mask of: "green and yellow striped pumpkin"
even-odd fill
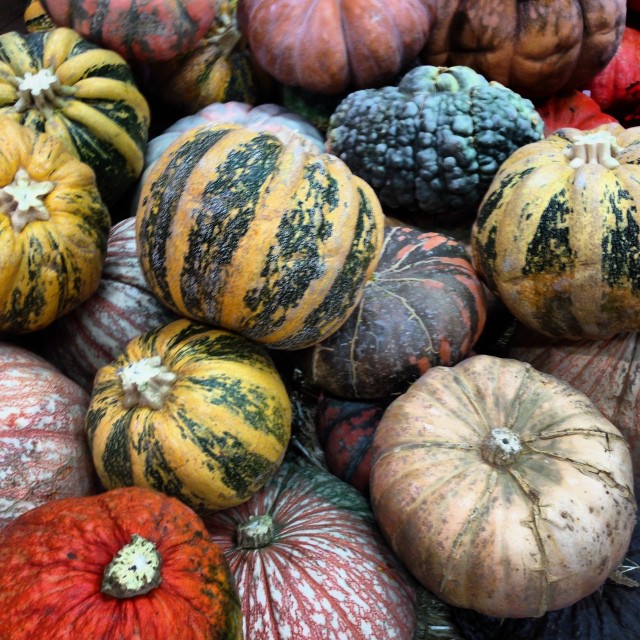
[[[97,473],[105,487],[137,486],[155,489],[176,497],[201,512],[226,508],[245,502],[264,484],[281,463],[290,438],[292,410],[288,394],[278,371],[264,348],[236,334],[181,319],[134,338],[120,357],[97,372],[86,422],[87,435]]]
[[[150,115],[148,103],[135,84],[131,69],[126,61],[114,51],[100,48],[69,28],[61,28],[24,34],[13,31],[0,36],[0,112],[37,131],[45,131],[61,139],[69,151],[93,168],[101,194],[108,202],[115,201],[140,175],[144,165],[144,152],[148,138]]]
[[[236,332],[276,349],[296,349],[314,344],[336,330],[347,318],[360,299],[366,282],[372,275],[379,259],[383,240],[384,216],[374,191],[335,156],[309,151],[295,137],[285,143],[276,135],[230,124],[205,125],[189,130],[168,147],[145,178],[137,212],[137,244],[143,272],[158,299],[181,315]]]
[[[40,0],[29,0],[23,14],[23,20],[26,30],[29,32],[45,31],[53,29],[56,27],[47,11],[43,6]]]
[[[625,129],[616,122],[585,131],[565,127],[543,140],[526,145],[517,150],[502,164],[482,202],[472,232],[473,264],[490,289],[524,325],[549,336],[571,339],[602,339],[624,332],[640,330],[640,138],[640,127]]]

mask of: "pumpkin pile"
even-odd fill
[[[110,640],[283,640],[498,640],[503,638],[639,640],[640,568],[637,492],[640,488],[640,397],[637,349],[640,315],[640,102],[637,56],[640,4],[618,0],[546,0],[458,3],[427,0],[93,0],[19,0],[20,28],[0,34],[0,613],[1,640],[64,640],[87,636]]]

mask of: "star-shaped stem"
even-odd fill
[[[15,110],[19,112],[35,109],[46,115],[50,114],[54,109],[63,107],[66,99],[75,93],[75,88],[61,84],[53,69],[44,68],[33,74],[28,72],[22,77],[16,77],[18,99],[14,106]]]
[[[16,172],[13,182],[0,189],[0,212],[10,218],[12,228],[16,234],[20,233],[28,223],[34,220],[47,220],[51,217],[42,199],[54,189],[56,183],[49,181],[39,181],[33,180],[27,171],[22,167]]]

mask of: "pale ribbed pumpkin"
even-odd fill
[[[290,436],[292,412],[290,400],[280,376],[265,349],[231,332],[218,330],[181,319],[132,339],[121,356],[98,371],[86,420],[87,435],[98,475],[106,488],[134,485],[159,490],[176,497],[200,511],[226,508],[244,502],[265,483],[282,461]]]
[[[367,183],[352,174],[343,161],[329,154],[311,152],[311,145],[296,137],[284,142],[276,135],[232,124],[199,126],[182,135],[168,147],[147,176],[141,194],[136,218],[138,248],[144,275],[158,299],[181,315],[236,332],[273,348],[296,349],[315,344],[335,330],[345,321],[361,297],[365,283],[371,277],[379,260],[383,238],[384,216],[376,195]]]

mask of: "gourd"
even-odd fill
[[[6,342],[0,342],[0,418],[2,425],[0,436],[0,529],[20,515],[40,505],[55,499],[87,495],[95,490],[93,465],[84,434],[84,421],[89,402],[89,395],[49,363],[29,350]]]
[[[98,191],[93,170],[70,154],[59,139],[44,133],[39,134],[0,114],[0,274],[0,333],[32,332],[43,328],[90,297],[98,287],[104,262],[110,218]]]
[[[597,590],[621,562],[628,548],[637,515],[629,446],[617,428],[603,416],[586,396],[562,381],[513,359],[476,355],[450,367],[436,367],[428,371],[386,409],[373,437],[370,488],[372,510],[391,548],[429,591],[445,602],[492,616],[512,618],[535,617],[573,604]]]
[[[152,640],[171,638],[183,640],[242,640],[241,615],[238,598],[227,563],[219,547],[209,540],[203,523],[195,513],[179,501],[154,491],[134,487],[112,490],[93,496],[55,500],[23,514],[0,532],[0,561],[3,567],[0,577],[0,628],[10,632],[11,640],[38,640],[80,637],[114,640],[141,638]]]
[[[365,284],[376,268],[383,240],[383,212],[377,198],[367,183],[353,175],[342,161],[327,153],[317,154],[300,138],[283,142],[277,135],[231,124],[197,126],[181,136],[167,148],[145,179],[136,216],[137,242],[143,272],[153,292],[166,305],[182,316],[230,330],[275,349],[298,349],[318,342],[340,326],[359,302]]]
[[[500,167],[481,204],[472,231],[472,249],[474,266],[488,287],[524,325],[548,336],[572,339],[604,339],[618,333],[640,329],[640,272],[637,267],[636,249],[639,245],[640,223],[637,212],[640,144],[640,130],[611,123],[587,131],[565,128],[546,138],[517,150]]]
[[[28,32],[44,31],[54,29],[56,25],[52,22],[50,17],[43,6],[41,0],[28,0],[28,1],[23,14],[23,20],[25,27]]]
[[[285,386],[267,352],[261,347],[236,334],[180,319],[134,338],[118,358],[97,372],[86,420],[86,432],[98,476],[106,488],[137,486],[159,490],[176,497],[200,512],[231,507],[245,501],[263,485],[281,463],[289,441],[292,415],[291,405]]]

